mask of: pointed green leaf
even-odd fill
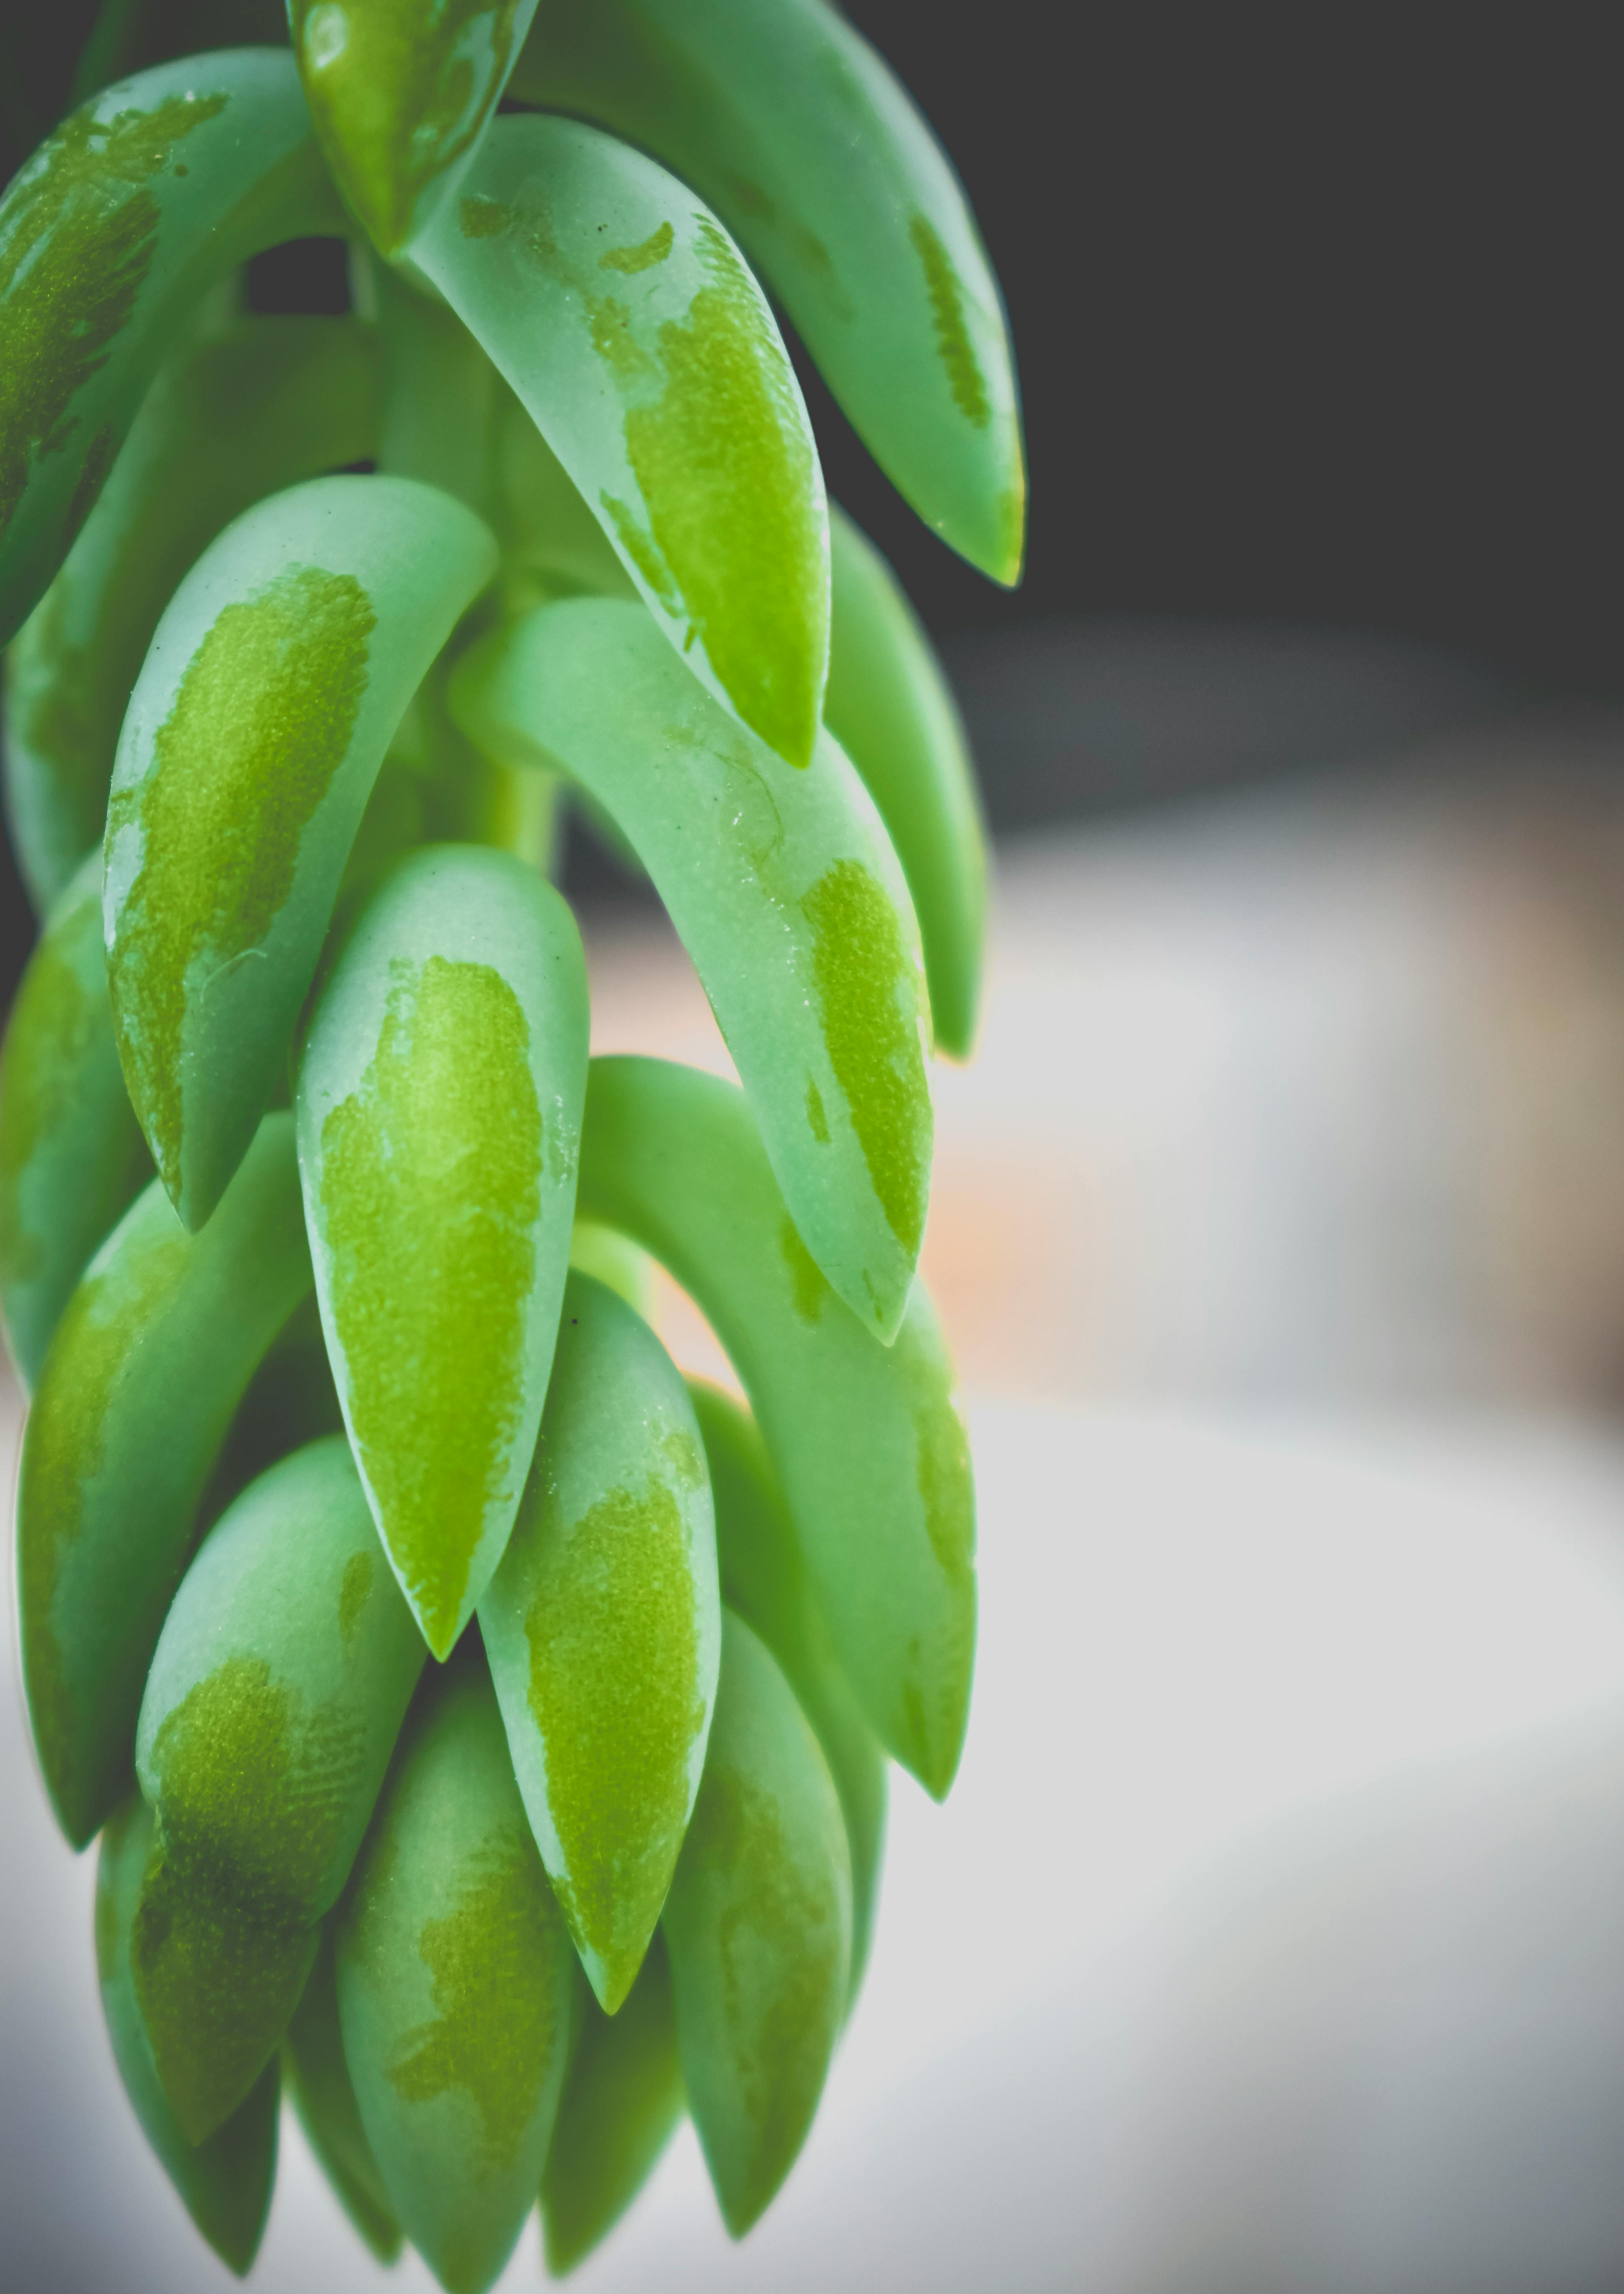
[[[378,248],[388,254],[404,248],[454,188],[495,106],[535,13],[536,0],[288,0],[289,28],[307,98],[337,181]]]
[[[668,1948],[657,1931],[630,1993],[613,2018],[605,2014],[583,1981],[577,1992],[577,2036],[540,2186],[545,2261],[553,2276],[568,2274],[604,2239],[636,2198],[679,2122],[685,2107]]]
[[[483,525],[451,497],[402,478],[329,476],[282,492],[246,513],[206,551],[164,614],[130,703],[118,748],[107,830],[104,902],[112,1001],[126,1083],[165,1184],[187,1225],[207,1220],[282,1074],[292,1026],[310,986],[352,842],[389,741],[412,694],[460,614],[493,572],[495,546]]]
[[[873,798],[905,874],[919,923],[936,1041],[956,1058],[968,1058],[974,1035],[979,993],[987,899],[986,839],[977,787],[956,705],[919,620],[884,557],[842,512],[832,508],[832,619],[825,720]]]
[[[592,1062],[583,1128],[580,1200],[584,1214],[625,1231],[662,1261],[705,1312],[741,1376],[768,1449],[840,1661],[881,1743],[939,1799],[951,1786],[967,1720],[975,1638],[974,1500],[966,1434],[954,1398],[952,1369],[928,1295],[916,1281],[896,1343],[884,1349],[843,1309],[808,1256],[785,1208],[742,1092],[719,1079],[658,1061],[616,1057]]]
[[[932,1141],[925,987],[911,900],[882,825],[855,772],[827,734],[811,773],[793,773],[686,678],[645,614],[628,603],[580,598],[540,607],[470,647],[452,676],[452,704],[468,731],[497,757],[565,771],[605,809],[637,850],[697,968],[743,1079],[790,1211],[816,1262],[863,1323],[889,1341],[905,1310],[925,1221]]]
[[[300,1066],[297,1092],[301,1166],[323,1324],[354,1452],[390,1561],[432,1649],[445,1656],[482,1595],[507,1543],[535,1444],[567,1266],[589,1029],[584,962],[574,921],[558,894],[510,856],[467,845],[416,853],[386,879],[358,922],[319,1004]]]
[[[330,1920],[324,1928],[320,1951],[286,2035],[282,2076],[305,2137],[351,2221],[377,2258],[385,2263],[394,2261],[403,2239],[363,2128],[342,2045],[337,2004],[334,1924]]]
[[[156,1181],[137,1200],[90,1264],[53,1338],[25,1429],[18,1499],[19,1616],[24,1675],[37,1751],[60,1824],[77,1846],[89,1839],[128,1786],[137,1715],[150,1659],[191,1544],[198,1506],[240,1399],[272,1340],[310,1286],[290,1114],[268,1117],[209,1228],[194,1237],[183,1228]]]
[[[102,492],[55,579],[6,655],[6,808],[20,866],[37,908],[46,905],[87,851],[102,843],[117,741],[128,699],[162,609],[202,549],[235,517],[267,493],[374,453],[378,431],[379,346],[376,330],[353,319],[251,318],[178,356],[150,390]]]
[[[548,1875],[597,1997],[612,2015],[626,1998],[658,1921],[698,1787],[716,1686],[720,1633],[713,1516],[700,1436],[682,1379],[647,1324],[625,1303],[589,1277],[571,1275],[533,1468],[504,1559],[479,1607],[480,1623],[521,1789]]]
[[[575,1959],[524,1812],[491,1682],[475,1658],[434,1693],[393,1774],[337,1928],[337,1984],[343,2042],[364,2130],[396,2217],[450,2294],[482,2294],[500,2272],[535,2201],[566,2064]]]
[[[312,1444],[269,1469],[233,1502],[206,1539],[177,1591],[151,1662],[136,1737],[137,1776],[158,1826],[131,1948],[136,1991],[164,2088],[191,2140],[206,2139],[237,2106],[280,2043],[315,1956],[317,1923],[337,1899],[361,1841],[426,1653],[382,1553],[346,1443],[340,1435]]]
[[[792,766],[807,764],[816,740],[827,665],[829,572],[826,503],[813,438],[792,370],[765,299],[727,233],[683,186],[639,153],[573,120],[508,117],[494,122],[457,199],[413,247],[413,258],[484,346],[600,522],[664,633],[713,694]]]
[[[37,1381],[51,1336],[86,1262],[150,1174],[150,1161],[125,1089],[115,1043],[102,935],[100,855],[93,853],[55,907],[19,988],[0,1052],[0,1301],[11,1348],[27,1387]]]
[[[840,1797],[850,1854],[853,1919],[849,1998],[855,1999],[867,1957],[876,1907],[885,1828],[887,1793],[885,1758],[835,1657],[766,1446],[751,1420],[731,1398],[715,1387],[690,1379],[689,1389],[705,1445],[715,1504],[719,1562],[724,1601],[757,1632],[777,1662],[818,1738]]]
[[[8,641],[46,589],[104,481],[144,391],[191,309],[210,283],[259,250],[296,236],[344,231],[344,215],[317,146],[291,55],[241,48],[165,64],[104,90],[69,117],[24,167],[0,203],[0,644]]]
[[[95,1917],[96,1954],[104,2013],[118,2070],[142,2130],[199,2232],[232,2272],[246,2276],[258,2249],[270,2204],[277,2153],[279,2083],[277,2066],[269,2065],[241,2107],[209,2140],[195,2147],[185,2136],[161,2089],[135,1998],[130,1963],[130,1936],[151,1843],[152,1818],[138,1794],[132,1794],[106,1824],[98,1860]]]
[[[727,224],[787,311],[844,411],[884,469],[928,525],[995,581],[1014,583],[1021,566],[1026,486],[1016,381],[999,291],[962,190],[929,127],[882,60],[842,15],[819,0],[549,0],[515,71],[510,93],[524,101],[594,118],[653,152],[697,189]]]
[[[682,2072],[691,2110],[728,2231],[741,2238],[770,2203],[794,2162],[815,2114],[849,1997],[851,1912],[849,1852],[839,1799],[815,1735],[778,1667],[760,1640],[732,1612],[725,1612],[721,1677],[703,1783],[662,1921],[670,1956]]]

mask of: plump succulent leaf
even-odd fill
[[[938,1797],[945,1796],[956,1768],[967,1717],[975,1638],[974,1506],[967,1438],[954,1397],[952,1367],[924,1285],[916,1281],[895,1344],[883,1349],[840,1304],[808,1256],[785,1208],[742,1092],[721,1080],[656,1060],[620,1057],[592,1062],[582,1137],[580,1201],[583,1213],[625,1231],[662,1261],[706,1313],[749,1394],[840,1663],[881,1743]]]
[[[166,1189],[189,1227],[207,1219],[283,1072],[291,1030],[313,977],[348,854],[386,747],[416,687],[463,611],[492,574],[496,552],[487,528],[451,496],[402,478],[326,476],[275,495],[240,517],[205,553],[166,609],[130,703],[118,752],[107,829],[104,891],[110,980],[125,1078]]]
[[[794,773],[686,678],[644,612],[615,600],[574,599],[540,607],[470,647],[451,679],[452,704],[467,729],[496,756],[566,772],[609,814],[645,864],[699,972],[751,1102],[778,1184],[812,1258],[863,1323],[889,1342],[904,1314],[925,1223],[932,1139],[926,993],[912,903],[884,829],[854,769],[825,733],[812,772]]]
[[[589,1029],[584,961],[574,921],[559,894],[512,857],[468,845],[426,848],[388,876],[359,920],[320,999],[300,1064],[297,1090],[300,1156],[322,1320],[353,1446],[389,1559],[431,1648],[446,1656],[485,1589],[507,1544],[536,1441],[567,1268]]]
[[[500,2272],[536,2200],[567,2060],[575,1957],[530,1831],[489,1679],[476,1654],[453,1678],[435,1683],[393,1774],[338,1924],[337,1984],[343,2041],[366,2135],[396,2217],[450,2294],[482,2294]]]
[[[816,447],[794,374],[763,295],[727,234],[682,185],[642,154],[575,120],[507,116],[494,122],[458,197],[414,245],[414,260],[474,332],[526,407],[610,540],[665,635],[708,688],[791,765],[807,765],[816,741],[827,666],[829,571],[826,505]]]
[[[876,1908],[885,1828],[887,1786],[885,1758],[836,1659],[765,1444],[752,1420],[728,1395],[694,1379],[689,1389],[705,1446],[714,1499],[722,1596],[728,1607],[751,1627],[775,1659],[818,1738],[840,1799],[846,1826],[852,1879],[852,1929],[849,1999],[855,2000],[867,1956]]]
[[[572,1273],[566,1288],[550,1384],[532,1470],[507,1551],[478,1612],[515,1769],[547,1870],[596,1996],[612,2016],[629,1992],[660,1915],[698,1788],[715,1695],[720,1633],[714,1524],[703,1452],[684,1383],[653,1331],[633,1309],[590,1277]]]
[[[18,1495],[19,1617],[25,1683],[37,1753],[61,1825],[76,1846],[88,1841],[127,1787],[143,1683],[166,1611],[188,1557],[198,1506],[240,1398],[272,1340],[311,1285],[290,1114],[267,1117],[215,1218],[200,1235],[186,1233],[156,1180],[136,1200],[92,1261],[53,1337],[26,1427]]]
[[[268,50],[236,49],[162,65],[106,89],[70,115],[23,167],[0,203],[0,324],[6,353],[0,363],[0,643],[7,643],[45,590],[100,491],[147,386],[197,300],[213,281],[255,253],[286,239],[344,230],[344,212],[322,161],[291,56]]]
[[[120,2078],[143,2132],[199,2232],[232,2272],[246,2276],[263,2235],[275,2176],[279,2109],[279,2073],[274,2062],[267,2067],[238,2111],[205,2143],[195,2145],[185,2135],[162,2091],[135,1997],[130,1962],[131,1934],[151,1844],[153,1818],[138,1794],[132,1793],[105,1825],[98,1860],[95,1916],[96,1953],[104,2014]]]
[[[1013,361],[997,286],[962,192],[930,131],[888,67],[840,12],[818,0],[548,0],[510,82],[515,97],[599,121],[656,155],[710,201],[784,306],[849,418],[889,476],[926,523],[984,573],[1006,584],[1019,578],[1024,533],[1025,475]]]
[[[93,854],[55,906],[19,988],[0,1051],[0,1301],[12,1352],[27,1387],[36,1383],[60,1315],[91,1256],[151,1174],[150,1159],[126,1093],[114,1037],[102,934],[100,855]]]
[[[832,617],[825,720],[873,795],[907,881],[918,920],[936,1042],[956,1059],[969,1057],[978,1005],[987,903],[986,841],[978,795],[956,705],[922,627],[885,558],[843,513],[832,508]]]
[[[288,0],[289,28],[307,98],[336,179],[377,247],[386,255],[403,249],[454,189],[499,99],[536,12],[536,0]]]
[[[747,1625],[725,1610],[721,1678],[704,1779],[662,1921],[671,1962],[680,2060],[686,2095],[726,2223],[735,2238],[748,2231],[776,2193],[800,2150],[816,2111],[849,1998],[851,1911],[849,1852],[839,1799],[814,1733],[773,1657]]]
[[[361,2121],[353,2083],[344,2054],[337,2005],[334,1928],[329,1920],[300,2002],[288,2025],[282,2057],[284,2084],[307,2141],[347,2215],[375,2256],[386,2264],[400,2253],[403,2238]]]
[[[161,2082],[190,2140],[206,2139],[237,2106],[280,2043],[315,1956],[318,1922],[337,1899],[361,1843],[425,1656],[423,1642],[384,1558],[346,1442],[337,1436],[304,1448],[263,1474],[223,1515],[191,1562],[168,1614],[147,1679],[136,1740],[137,1777],[158,1826],[132,1946],[134,1981]]]
[[[560,2277],[575,2268],[611,2230],[637,2196],[682,2118],[685,2103],[668,1949],[657,1931],[631,1989],[614,2016],[605,2015],[583,1979],[578,1989],[576,2037],[541,2184],[541,2215],[545,2257],[549,2272]]]
[[[55,579],[16,639],[6,657],[6,810],[20,866],[36,907],[43,911],[88,850],[102,844],[114,755],[126,704],[161,612],[201,550],[239,514],[269,492],[375,454],[378,440],[381,347],[377,330],[354,319],[249,318],[176,355],[149,391],[102,492]]]

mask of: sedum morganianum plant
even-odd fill
[[[1017,576],[1024,494],[1015,386],[996,289],[954,178],[887,68],[822,0],[292,0],[289,49],[231,47],[148,69],[84,102],[24,166],[0,206],[0,562],[10,826],[44,930],[10,1020],[0,1091],[0,1283],[12,1351],[31,1394],[17,1507],[22,1664],[39,1766],[69,1841],[101,1840],[95,1950],[115,2058],[143,2128],[205,2237],[246,2271],[266,2217],[283,2086],[353,2223],[382,2257],[409,2239],[456,2294],[490,2284],[538,2202],[555,2270],[587,2253],[633,2197],[686,2108],[735,2235],[767,2208],[802,2144],[863,1965],[875,1906],[889,1759],[945,1795],[966,1722],[975,1623],[971,1470],[942,1335],[914,1269],[927,1209],[932,1045],[963,1055],[974,1025],[984,877],[974,790],[942,679],[886,563],[826,498],[774,295],[881,464],[943,538],[997,581]],[[699,971],[743,1086],[642,1057],[591,1060],[581,942],[549,872],[559,806],[575,802],[647,873]],[[261,250],[313,234],[350,242],[353,310],[332,319],[244,315],[242,267]],[[681,1379],[647,1319],[651,1257],[709,1316],[751,1404]]]

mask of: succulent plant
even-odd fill
[[[73,1845],[101,1836],[96,1951],[114,2055],[145,2132],[205,2237],[243,2272],[265,2221],[283,2085],[341,2201],[378,2254],[410,2241],[455,2294],[491,2284],[539,2200],[551,2266],[571,2267],[628,2206],[686,2108],[735,2235],[767,2207],[801,2147],[857,1988],[874,1914],[889,1758],[945,1795],[965,1730],[975,1631],[972,1476],[947,1354],[916,1267],[929,1193],[931,1047],[967,1054],[975,1024],[985,867],[974,785],[946,684],[888,565],[826,496],[773,296],[881,464],[926,522],[996,581],[1018,576],[1025,495],[1014,378],[996,288],[954,175],[888,68],[823,0],[291,0],[290,42],[159,60],[80,103],[22,167],[0,206],[0,640],[7,641],[6,801],[17,856],[45,926],[12,1012],[0,1069],[0,1300],[30,1401],[17,1505],[22,1667],[45,1786]],[[696,964],[741,1085],[645,1058],[589,1059],[587,976],[574,916],[550,879],[561,810],[578,804],[646,871]],[[337,318],[245,316],[241,270],[258,252],[311,235],[349,242],[353,310]],[[751,1405],[681,1378],[651,1326],[651,1259],[710,1317]]]

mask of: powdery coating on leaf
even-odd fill
[[[25,490],[32,458],[64,451],[80,419],[69,411],[79,390],[107,363],[113,342],[127,323],[156,254],[160,212],[148,184],[169,167],[175,145],[226,107],[226,94],[170,96],[147,112],[132,109],[99,121],[88,105],[73,113],[46,142],[39,169],[15,188],[0,214],[0,306],[4,312],[6,356],[0,372],[0,533],[8,526]],[[100,433],[70,509],[70,527],[82,520],[110,460],[114,440]]]
[[[460,1622],[473,1560],[491,1509],[512,1501],[516,1468],[510,1455],[523,1414],[524,1352],[540,1204],[543,1126],[529,1060],[530,1029],[515,991],[493,967],[434,956],[413,977],[405,964],[390,995],[375,1055],[358,1089],[328,1113],[321,1133],[321,1224],[331,1258],[332,1310],[345,1370],[351,1428],[391,1555],[431,1647],[443,1655]]]
[[[699,1681],[699,1630],[686,1523],[677,1490],[668,1482],[652,1478],[640,1492],[617,1487],[567,1526],[555,1489],[548,1488],[538,1531],[544,1560],[524,1619],[530,1655],[529,1704],[545,1749],[548,1806],[566,1863],[552,1878],[571,1932],[605,1970],[605,2005],[613,2012],[631,1983],[670,1878],[688,1813],[690,1757],[707,1715]]]
[[[183,1281],[191,1244],[185,1232],[167,1214],[127,1240],[116,1262],[80,1284],[65,1312],[29,1420],[20,1497],[19,1586],[28,1706],[41,1762],[71,1825],[105,1782],[79,1771],[80,1709],[69,1683],[64,1642],[73,1638],[75,1620],[53,1615],[64,1560],[83,1531],[85,1492],[103,1469],[109,1412],[137,1332],[158,1313]]]
[[[556,2044],[553,1911],[546,1875],[527,1835],[505,1847],[489,1850],[468,1867],[470,1875],[452,1912],[424,1923],[418,1953],[433,1979],[437,2019],[405,2033],[386,2073],[396,2093],[406,2103],[421,2104],[456,2090],[467,2095],[481,2122],[477,2170],[493,2176],[515,2167],[542,2103],[553,2053]]]
[[[751,2223],[779,2186],[800,2147],[823,2086],[841,1994],[841,1924],[832,1875],[824,1883],[790,1851],[774,1796],[728,1761],[708,1764],[684,1853],[705,1869],[721,1993],[709,2003],[718,2018],[705,2045],[726,2054],[751,2140],[745,2174],[727,2178],[723,2208],[735,2233]]]
[[[110,1027],[105,999],[87,993],[77,969],[64,952],[66,944],[100,938],[99,903],[89,893],[38,946],[23,978],[7,1029],[0,1089],[0,1277],[7,1285],[34,1281],[45,1269],[45,1240],[26,1226],[21,1199],[21,1177],[39,1149],[73,1113],[78,1100],[81,1071],[98,1035]]]
[[[822,591],[826,577],[818,525],[806,511],[816,488],[791,372],[773,326],[727,235],[707,216],[698,223],[701,259],[710,282],[694,296],[685,320],[665,321],[658,336],[665,389],[654,403],[629,405],[624,420],[627,453],[648,508],[653,539],[673,574],[686,609],[720,681],[747,721],[776,752],[796,761],[810,753],[821,695],[805,674],[801,641],[808,599]],[[775,675],[772,664],[791,664],[789,677]]]
[[[368,679],[369,640],[377,621],[366,591],[353,576],[307,566],[289,568],[251,599],[224,607],[189,662],[169,714],[156,734],[150,767],[142,782],[112,795],[109,837],[138,822],[142,838],[140,866],[122,905],[110,960],[121,1060],[170,1195],[180,1189],[183,1113],[180,1076],[191,969],[206,961],[212,975],[263,941],[292,889],[302,839],[347,753]]]
[[[911,1263],[918,1255],[928,1200],[930,1108],[910,962],[895,908],[880,884],[858,862],[836,861],[802,897],[801,905],[814,932],[813,970],[829,1057],[843,1092],[877,1198],[890,1228]]]
[[[915,212],[909,222],[909,236],[922,267],[932,309],[938,352],[955,405],[975,429],[986,429],[991,419],[991,404],[964,319],[962,288],[938,232],[922,213]]]
[[[296,0],[291,28],[307,96],[341,185],[382,250],[394,251],[408,239],[423,193],[473,147],[508,69],[517,0],[442,0],[437,11],[398,8],[383,1]],[[491,58],[477,66],[467,37],[483,20],[488,26]]]
[[[322,1709],[300,1716],[293,1695],[263,1659],[236,1655],[195,1686],[160,1726],[152,1754],[160,1837],[132,1933],[132,1965],[142,2013],[167,2092],[189,2127],[211,2127],[234,2106],[278,2040],[298,1997],[316,1944],[313,1923],[335,1857],[351,1821],[367,1753],[359,1722]]]
[[[789,363],[775,327],[727,236],[708,215],[694,216],[698,258],[707,282],[693,297],[685,317],[662,322],[653,351],[636,336],[630,305],[597,292],[561,248],[544,205],[518,206],[473,194],[459,202],[459,225],[466,239],[511,236],[542,270],[581,297],[594,346],[624,404],[624,446],[649,517],[646,528],[627,503],[602,490],[598,500],[628,556],[667,612],[688,616],[687,647],[701,639],[718,679],[743,720],[781,756],[805,762],[817,731],[823,662],[808,662],[803,643],[808,622],[822,630],[826,574],[817,466]],[[664,261],[675,239],[669,222],[636,248],[609,250],[598,262],[629,275]]]

